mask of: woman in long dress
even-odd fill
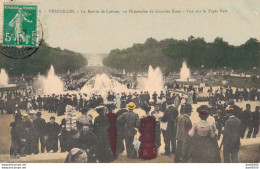
[[[111,162],[115,159],[111,150],[109,137],[108,133],[108,129],[110,126],[110,121],[108,117],[106,116],[107,112],[107,108],[104,106],[99,106],[95,108],[97,109],[96,110],[99,115],[99,116],[96,117],[94,121],[94,128],[97,138],[97,157],[99,161],[100,162],[109,163],[107,162]]]
[[[214,153],[212,153],[212,138],[216,137],[211,126],[206,120],[208,118],[209,114],[208,110],[205,105],[205,109],[200,107],[196,110],[199,112],[199,116],[201,120],[197,123],[195,123],[189,132],[189,136],[192,137],[191,148],[191,159],[193,163],[209,163],[214,162]]]
[[[116,97],[116,108],[120,108],[121,105],[119,104],[121,103],[119,94],[117,94]]]

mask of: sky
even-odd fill
[[[256,38],[260,41],[260,0],[162,0],[74,0],[43,0],[39,1],[35,0],[39,4],[39,8],[42,12],[39,15],[39,19],[43,26],[44,36],[45,41],[52,47],[58,47],[75,51],[82,53],[108,53],[113,49],[122,49],[130,47],[135,43],[143,43],[150,37],[160,40],[168,38],[181,39],[187,39],[191,34],[195,37],[202,37],[208,42],[212,42],[217,37],[221,37],[231,45],[239,45],[246,42],[251,37]],[[179,10],[183,11],[190,10],[206,10],[207,13],[195,13],[191,14],[186,12],[165,14],[152,13],[146,14],[125,14],[121,12],[128,9],[137,10]],[[63,10],[61,9],[78,11],[83,10],[120,10],[121,14],[114,14],[108,13],[102,14],[84,13],[51,13],[50,10]],[[209,13],[207,9],[227,10],[227,13]]]

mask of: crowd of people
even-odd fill
[[[81,94],[45,95],[31,96],[31,92],[26,90],[4,92],[0,104],[0,110],[14,115],[14,122],[10,123],[11,129],[11,136],[12,144],[10,150],[11,158],[19,158],[27,155],[54,151],[69,152],[65,162],[111,162],[117,158],[125,149],[128,158],[134,158],[151,159],[155,158],[159,155],[171,156],[171,154],[175,154],[174,162],[221,162],[219,149],[223,146],[224,158],[224,162],[238,162],[238,155],[240,144],[240,139],[246,135],[246,138],[255,138],[259,130],[259,105],[252,112],[250,103],[246,105],[246,110],[243,110],[235,104],[236,96],[231,90],[233,89],[228,87],[224,93],[221,88],[216,90],[215,95],[211,87],[209,90],[209,104],[200,106],[197,111],[201,120],[192,125],[190,118],[193,105],[197,103],[197,89],[192,86],[188,86],[183,93],[168,90],[159,94],[155,92],[151,94],[147,91],[128,93],[118,93],[108,92],[107,96]],[[68,123],[66,118],[63,118],[60,124],[56,123],[55,115],[60,116],[66,114],[66,105],[70,105],[82,113],[81,117],[77,118],[76,124],[72,129],[68,129]],[[41,116],[43,112],[53,113],[47,123]],[[142,109],[147,113],[141,117],[135,112],[135,109]],[[163,137],[164,143],[164,154],[158,154],[161,147],[161,137]],[[93,108],[99,115],[94,119],[89,112]],[[253,96],[258,100],[258,95],[249,96],[250,91],[259,91],[256,89],[251,89],[248,93],[248,99],[251,100]],[[217,141],[221,138],[221,134],[223,136],[220,147]],[[223,99],[216,94],[223,94]],[[242,100],[246,100],[244,95]],[[151,108],[154,107],[153,112]]]

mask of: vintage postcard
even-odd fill
[[[203,0],[199,1],[189,0],[153,0],[149,1],[137,0],[0,0],[0,150],[0,162],[3,168],[26,168],[26,163],[171,163],[170,166],[182,166],[175,163],[204,163],[241,163],[242,168],[258,169],[260,158],[259,109],[260,103],[260,0]]]

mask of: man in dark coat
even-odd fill
[[[18,154],[19,152],[21,156],[24,157],[26,156],[26,148],[27,136],[26,138],[27,133],[22,116],[21,114],[17,114],[15,117],[16,123],[15,122],[15,127],[13,133],[14,134],[16,134],[14,142],[15,141],[16,141],[18,145],[17,150],[18,148]]]
[[[120,105],[122,109],[126,108],[126,97],[125,93],[122,93],[121,98],[120,97],[121,104]]]
[[[25,129],[26,145],[26,154],[29,155],[33,153],[36,154],[37,152],[36,147],[35,149],[35,144],[36,132],[35,127],[33,121],[28,114],[24,114],[23,117],[23,121]]]
[[[22,134],[18,131],[21,130],[26,130],[22,127],[21,122],[22,124],[22,115],[20,114],[16,114],[15,119],[16,120],[9,125],[12,127],[11,132],[11,141],[10,154],[11,158],[19,158],[20,156],[19,151],[21,147],[21,141],[20,134]],[[21,128],[18,129],[17,126]],[[20,122],[20,126],[19,125]]]
[[[4,99],[2,98],[0,98],[0,110],[2,115],[5,107]]]
[[[59,135],[60,144],[61,152],[69,151],[69,147],[68,143],[69,137],[69,131],[67,131],[66,126],[66,120],[67,119],[63,118],[60,125],[61,130],[59,134]]]
[[[187,109],[188,108],[184,109],[183,114],[177,117],[176,129],[176,135],[177,145],[175,157],[174,162],[181,162],[185,163],[188,162],[190,153],[190,138],[188,134],[188,131],[192,128],[192,124],[190,119],[189,117],[191,114],[191,108]],[[182,158],[182,162],[181,160]]]
[[[46,144],[47,142],[46,149],[48,153],[50,151],[53,150],[53,152],[57,152],[58,150],[58,134],[59,134],[61,129],[59,125],[55,121],[55,117],[53,116],[50,117],[50,123],[49,121],[46,125],[46,135],[47,140]]]
[[[57,115],[59,116],[64,115],[65,111],[66,111],[65,108],[66,106],[62,97],[58,102],[57,109]]]
[[[134,136],[136,134],[136,130],[135,128],[139,129],[140,125],[140,122],[138,114],[134,113],[133,110],[135,109],[136,105],[132,102],[130,102],[127,106],[127,107],[129,111],[126,113],[117,118],[117,121],[122,124],[125,124],[125,135],[126,147],[127,157],[130,158],[134,158],[135,156],[133,144]]]
[[[243,139],[247,128],[249,123],[251,111],[251,106],[250,104],[246,104],[246,110],[245,110],[242,112],[241,113],[240,118],[241,122],[241,126],[240,137]]]
[[[39,94],[36,100],[38,104],[38,108],[40,112],[42,109],[42,105],[43,99]]]
[[[82,130],[80,133],[79,142],[80,148],[86,151],[88,156],[88,162],[92,162],[92,163],[97,161],[96,150],[97,152],[97,138],[93,131],[91,130],[90,126],[86,125],[83,125]]]
[[[254,126],[253,117],[253,113],[254,112],[250,111],[245,115],[246,117],[248,130],[247,137],[247,139],[251,138],[251,137],[253,130]]]
[[[117,128],[117,146],[116,150],[117,156],[125,150],[124,144],[123,142],[125,138],[124,133],[125,133],[124,129],[125,129],[124,123],[117,120],[116,124]],[[119,117],[125,113],[129,111],[125,108],[124,108],[120,109],[120,110],[116,112],[117,117]]]
[[[228,112],[230,115],[229,119],[226,121],[225,126],[223,133],[223,141],[222,139],[223,148],[224,162],[226,163],[230,163],[230,155],[232,163],[237,163],[238,161],[238,154],[240,146],[240,134],[241,122],[234,114],[237,112],[233,109],[235,108],[228,108],[227,114]]]
[[[155,105],[157,102],[157,96],[158,96],[156,92],[154,92],[152,96],[154,103]]]
[[[259,119],[260,115],[259,112],[260,106],[256,106],[255,110],[252,115],[253,121],[252,119],[253,123],[253,138],[256,138],[257,133],[258,135],[259,129]]]
[[[163,116],[161,120],[163,122],[167,122],[167,128],[163,133],[165,145],[165,153],[162,155],[170,155],[170,144],[172,147],[172,153],[175,154],[176,148],[176,119],[178,115],[178,110],[172,106],[170,106],[166,111]]]
[[[43,104],[43,108],[45,112],[47,109],[47,99],[45,94],[42,100]]]
[[[46,131],[46,121],[42,118],[41,117],[41,112],[37,112],[36,116],[38,117],[33,121],[34,123],[35,128],[36,132],[36,146],[35,144],[36,148],[36,152],[38,155],[39,151],[39,140],[41,144],[41,153],[44,153],[45,149],[45,142],[44,138]]]

